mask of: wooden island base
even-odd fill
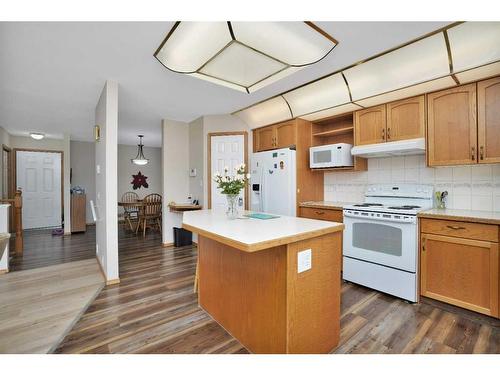
[[[199,256],[199,305],[235,338],[250,351],[254,353],[327,353],[335,349],[339,342],[340,300],[340,283],[341,242],[342,231],[253,252],[246,252],[200,235],[198,240]],[[312,268],[298,274],[297,261],[297,252],[312,248]]]

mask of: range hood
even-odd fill
[[[426,145],[425,138],[416,138],[407,140],[388,142],[359,146],[355,146],[351,149],[351,153],[353,156],[357,156],[365,158],[386,157],[391,156],[412,155],[425,154]]]

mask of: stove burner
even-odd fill
[[[420,206],[412,205],[403,205],[401,206],[392,206],[387,208],[392,209],[399,209],[408,210],[420,208]]]
[[[360,204],[354,204],[354,206],[359,207],[368,207],[383,206],[382,204],[372,203],[364,203]]]

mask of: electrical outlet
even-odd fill
[[[310,249],[306,249],[308,250],[304,250],[297,253],[297,272],[300,273],[308,270],[312,268],[312,250]]]

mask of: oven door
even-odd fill
[[[351,217],[344,212],[344,223],[345,227],[343,241],[343,255],[357,259],[362,260],[411,272],[416,272],[417,262],[417,223],[416,219],[411,222],[395,222],[388,220]]]

